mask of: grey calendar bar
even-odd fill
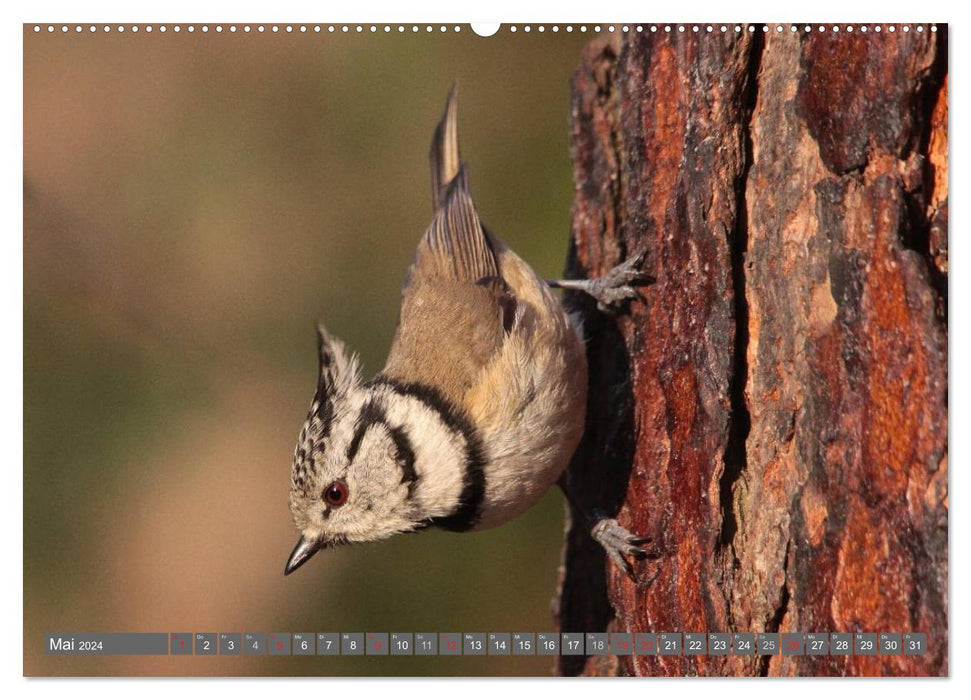
[[[48,633],[46,637],[45,649],[48,655],[93,656],[126,655],[169,655],[169,633],[76,633],[56,634]]]
[[[927,634],[918,632],[846,633],[836,632],[708,633],[700,632],[589,632],[537,633],[523,632],[405,633],[369,632],[365,633],[331,632],[220,633],[208,632],[132,633],[49,633],[45,635],[45,650],[48,655],[71,656],[143,655],[248,656],[506,656],[527,655],[646,656],[806,656],[868,656],[920,655],[927,652]]]

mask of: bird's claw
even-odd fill
[[[613,268],[605,275],[591,280],[587,293],[597,300],[598,309],[602,312],[610,312],[615,311],[626,302],[633,300],[644,301],[643,295],[636,289],[636,285],[652,284],[656,280],[641,269],[646,258],[647,249],[641,249],[626,260]]]
[[[602,546],[612,561],[633,580],[635,577],[632,565],[625,556],[640,561],[650,558],[653,554],[641,546],[652,542],[652,538],[633,535],[612,518],[601,518],[595,522],[591,530],[591,537]]]

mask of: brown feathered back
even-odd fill
[[[430,148],[434,214],[432,222],[419,244],[405,283],[398,326],[383,375],[401,382],[419,382],[432,386],[454,405],[462,407],[467,393],[502,343],[515,313],[515,300],[500,273],[495,251],[481,224],[469,192],[466,171],[459,154],[456,121],[456,92],[454,86]]]

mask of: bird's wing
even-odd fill
[[[417,382],[432,386],[456,406],[462,406],[466,394],[503,342],[515,310],[515,298],[499,274],[495,258],[480,224],[469,196],[459,188],[453,188],[419,245],[404,286],[398,326],[383,375],[407,383]]]
[[[503,342],[515,314],[516,300],[500,273],[495,252],[480,222],[468,189],[466,171],[459,159],[456,126],[455,92],[453,88],[443,117],[436,130],[431,152],[433,195],[436,211],[432,222],[419,244],[404,287],[398,326],[383,375],[401,382],[419,382],[433,387],[457,406],[462,406],[466,394]]]

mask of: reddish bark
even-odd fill
[[[846,657],[560,657],[561,673],[670,675],[947,674],[947,142],[946,27],[918,33],[766,33],[753,31],[701,34],[631,32],[619,40],[600,38],[587,47],[573,81],[573,152],[576,188],[569,275],[595,277],[645,245],[656,284],[644,290],[647,301],[614,318],[602,317],[585,298],[568,299],[585,315],[591,368],[587,431],[570,473],[591,508],[612,511],[629,530],[655,537],[657,559],[636,563],[636,584],[608,564],[578,523],[568,531],[557,614],[563,631],[927,632],[929,651],[924,656]]]

